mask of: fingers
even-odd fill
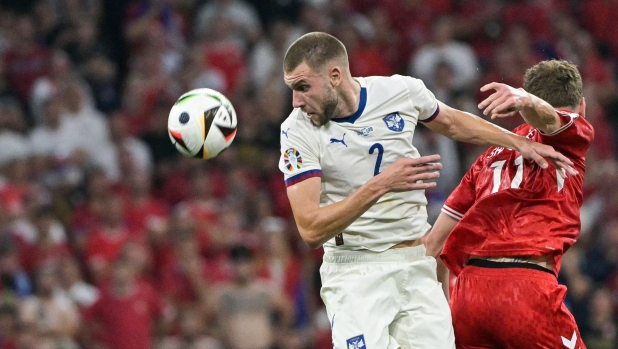
[[[487,84],[480,88],[481,93],[482,92],[485,92],[492,89],[495,89],[501,85],[500,83],[499,83],[494,82]]]
[[[427,172],[433,172],[438,171],[442,169],[442,164],[440,163],[429,163],[421,165],[417,165],[411,166],[413,167],[409,169],[405,169],[407,170],[409,174],[417,174]]]
[[[501,96],[501,94],[497,92],[496,92],[492,94],[480,103],[478,104],[478,108],[482,110],[483,109],[484,109],[493,102],[493,101]]]
[[[494,99],[492,103],[489,106],[484,109],[483,113],[484,115],[488,115],[492,113],[499,105],[503,105],[508,104],[508,95],[500,95],[498,98]],[[500,108],[496,110],[500,111]]]
[[[492,114],[497,115],[505,114],[507,113],[511,114],[511,115],[517,111],[517,107],[512,103],[512,101],[507,98],[507,100],[501,104],[496,107]]]
[[[578,175],[578,171],[576,170],[571,166],[561,161],[555,160],[553,162],[555,167],[561,171],[558,171],[563,178],[567,178],[567,174],[573,176]]]
[[[423,156],[418,158],[408,159],[411,165],[416,166],[422,165],[430,163],[435,163],[439,162],[441,158],[439,154],[433,154],[435,155]]]
[[[435,188],[437,184],[436,182],[414,182],[416,183],[412,183],[403,191],[418,190],[424,190],[428,189]]]
[[[421,180],[429,180],[436,179],[440,177],[440,173],[436,170],[432,170],[430,171],[426,171],[419,173],[413,174],[408,177],[407,181],[411,183],[414,182]]]
[[[485,92],[489,90],[494,89],[496,92],[491,95],[479,104],[478,107],[479,109],[483,109],[492,102],[499,97],[503,95],[504,94],[500,91],[504,89],[503,88],[504,84],[493,82],[483,86],[480,90],[481,92]]]
[[[558,161],[563,163],[569,166],[569,167],[574,165],[572,161],[567,157],[560,153],[554,150],[553,147],[547,146],[541,148],[536,151],[539,155],[543,157],[548,158],[554,161]]]
[[[500,113],[495,114],[497,113],[492,114],[491,119],[502,118],[510,117],[517,113],[517,110],[512,110],[514,111],[504,111]]]
[[[442,168],[442,164],[437,161],[441,160],[438,154],[416,158],[400,158],[394,163],[388,166],[386,170],[379,175],[385,178],[389,191],[396,191],[396,192],[427,189],[435,187],[437,183],[429,181],[439,178],[440,174],[439,172]]]
[[[528,158],[532,160],[540,166],[541,168],[545,169],[548,167],[548,163],[544,158],[543,156],[539,155],[539,153],[537,152],[532,152],[532,153]]]

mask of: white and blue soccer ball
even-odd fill
[[[237,130],[237,118],[235,110],[229,100],[220,92],[206,88],[199,88],[185,93],[178,99],[171,109],[168,119],[168,133],[172,142],[180,153],[186,156],[203,159],[213,158],[230,146],[235,137]]]

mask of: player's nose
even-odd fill
[[[293,107],[296,108],[301,108],[306,105],[303,97],[301,93],[298,91],[293,90]]]

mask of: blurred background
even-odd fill
[[[618,1],[614,0],[500,0],[125,0],[0,0],[0,349],[62,349],[67,348],[120,349],[331,349],[329,322],[319,297],[319,268],[323,250],[309,250],[299,238],[287,199],[283,178],[278,169],[280,124],[291,111],[291,94],[282,79],[282,59],[288,45],[305,32],[326,31],[339,37],[347,47],[354,76],[404,74],[421,78],[442,102],[479,115],[476,104],[488,95],[478,92],[481,85],[495,80],[520,87],[525,69],[544,59],[561,58],[577,63],[584,80],[588,120],[595,126],[596,138],[587,160],[581,239],[565,256],[560,281],[569,287],[567,302],[590,349],[618,349],[618,168],[616,160],[618,123]],[[167,116],[172,104],[184,91],[200,87],[216,88],[230,98],[238,113],[239,130],[232,147],[211,162],[182,158],[167,136]],[[422,155],[440,153],[444,167],[437,189],[427,193],[432,223],[443,202],[484,147],[457,144],[420,126],[414,140]],[[499,121],[509,129],[521,124],[520,118]]]

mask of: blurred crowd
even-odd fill
[[[288,45],[305,32],[326,31],[339,37],[348,48],[353,76],[405,74],[421,78],[442,102],[479,115],[478,102],[488,95],[478,91],[483,84],[497,80],[520,88],[525,70],[542,59],[560,58],[575,62],[583,75],[588,119],[595,127],[596,139],[588,156],[580,241],[566,254],[559,280],[570,288],[566,300],[590,349],[618,349],[618,141],[618,37],[618,0],[331,0],[0,0],[0,349],[182,349],[331,349],[330,325],[319,297],[319,268],[322,250],[309,250],[298,236],[286,195],[282,174],[278,171],[280,124],[291,111],[291,94],[282,79],[282,59]],[[233,146],[211,161],[181,158],[167,136],[167,116],[172,104],[184,91],[201,87],[214,88],[229,97],[236,109],[240,125]],[[475,157],[486,148],[452,142],[419,126],[414,141],[422,155],[441,153],[444,167],[437,189],[428,192],[430,223]],[[500,125],[511,129],[522,122],[516,117],[500,121]]]

